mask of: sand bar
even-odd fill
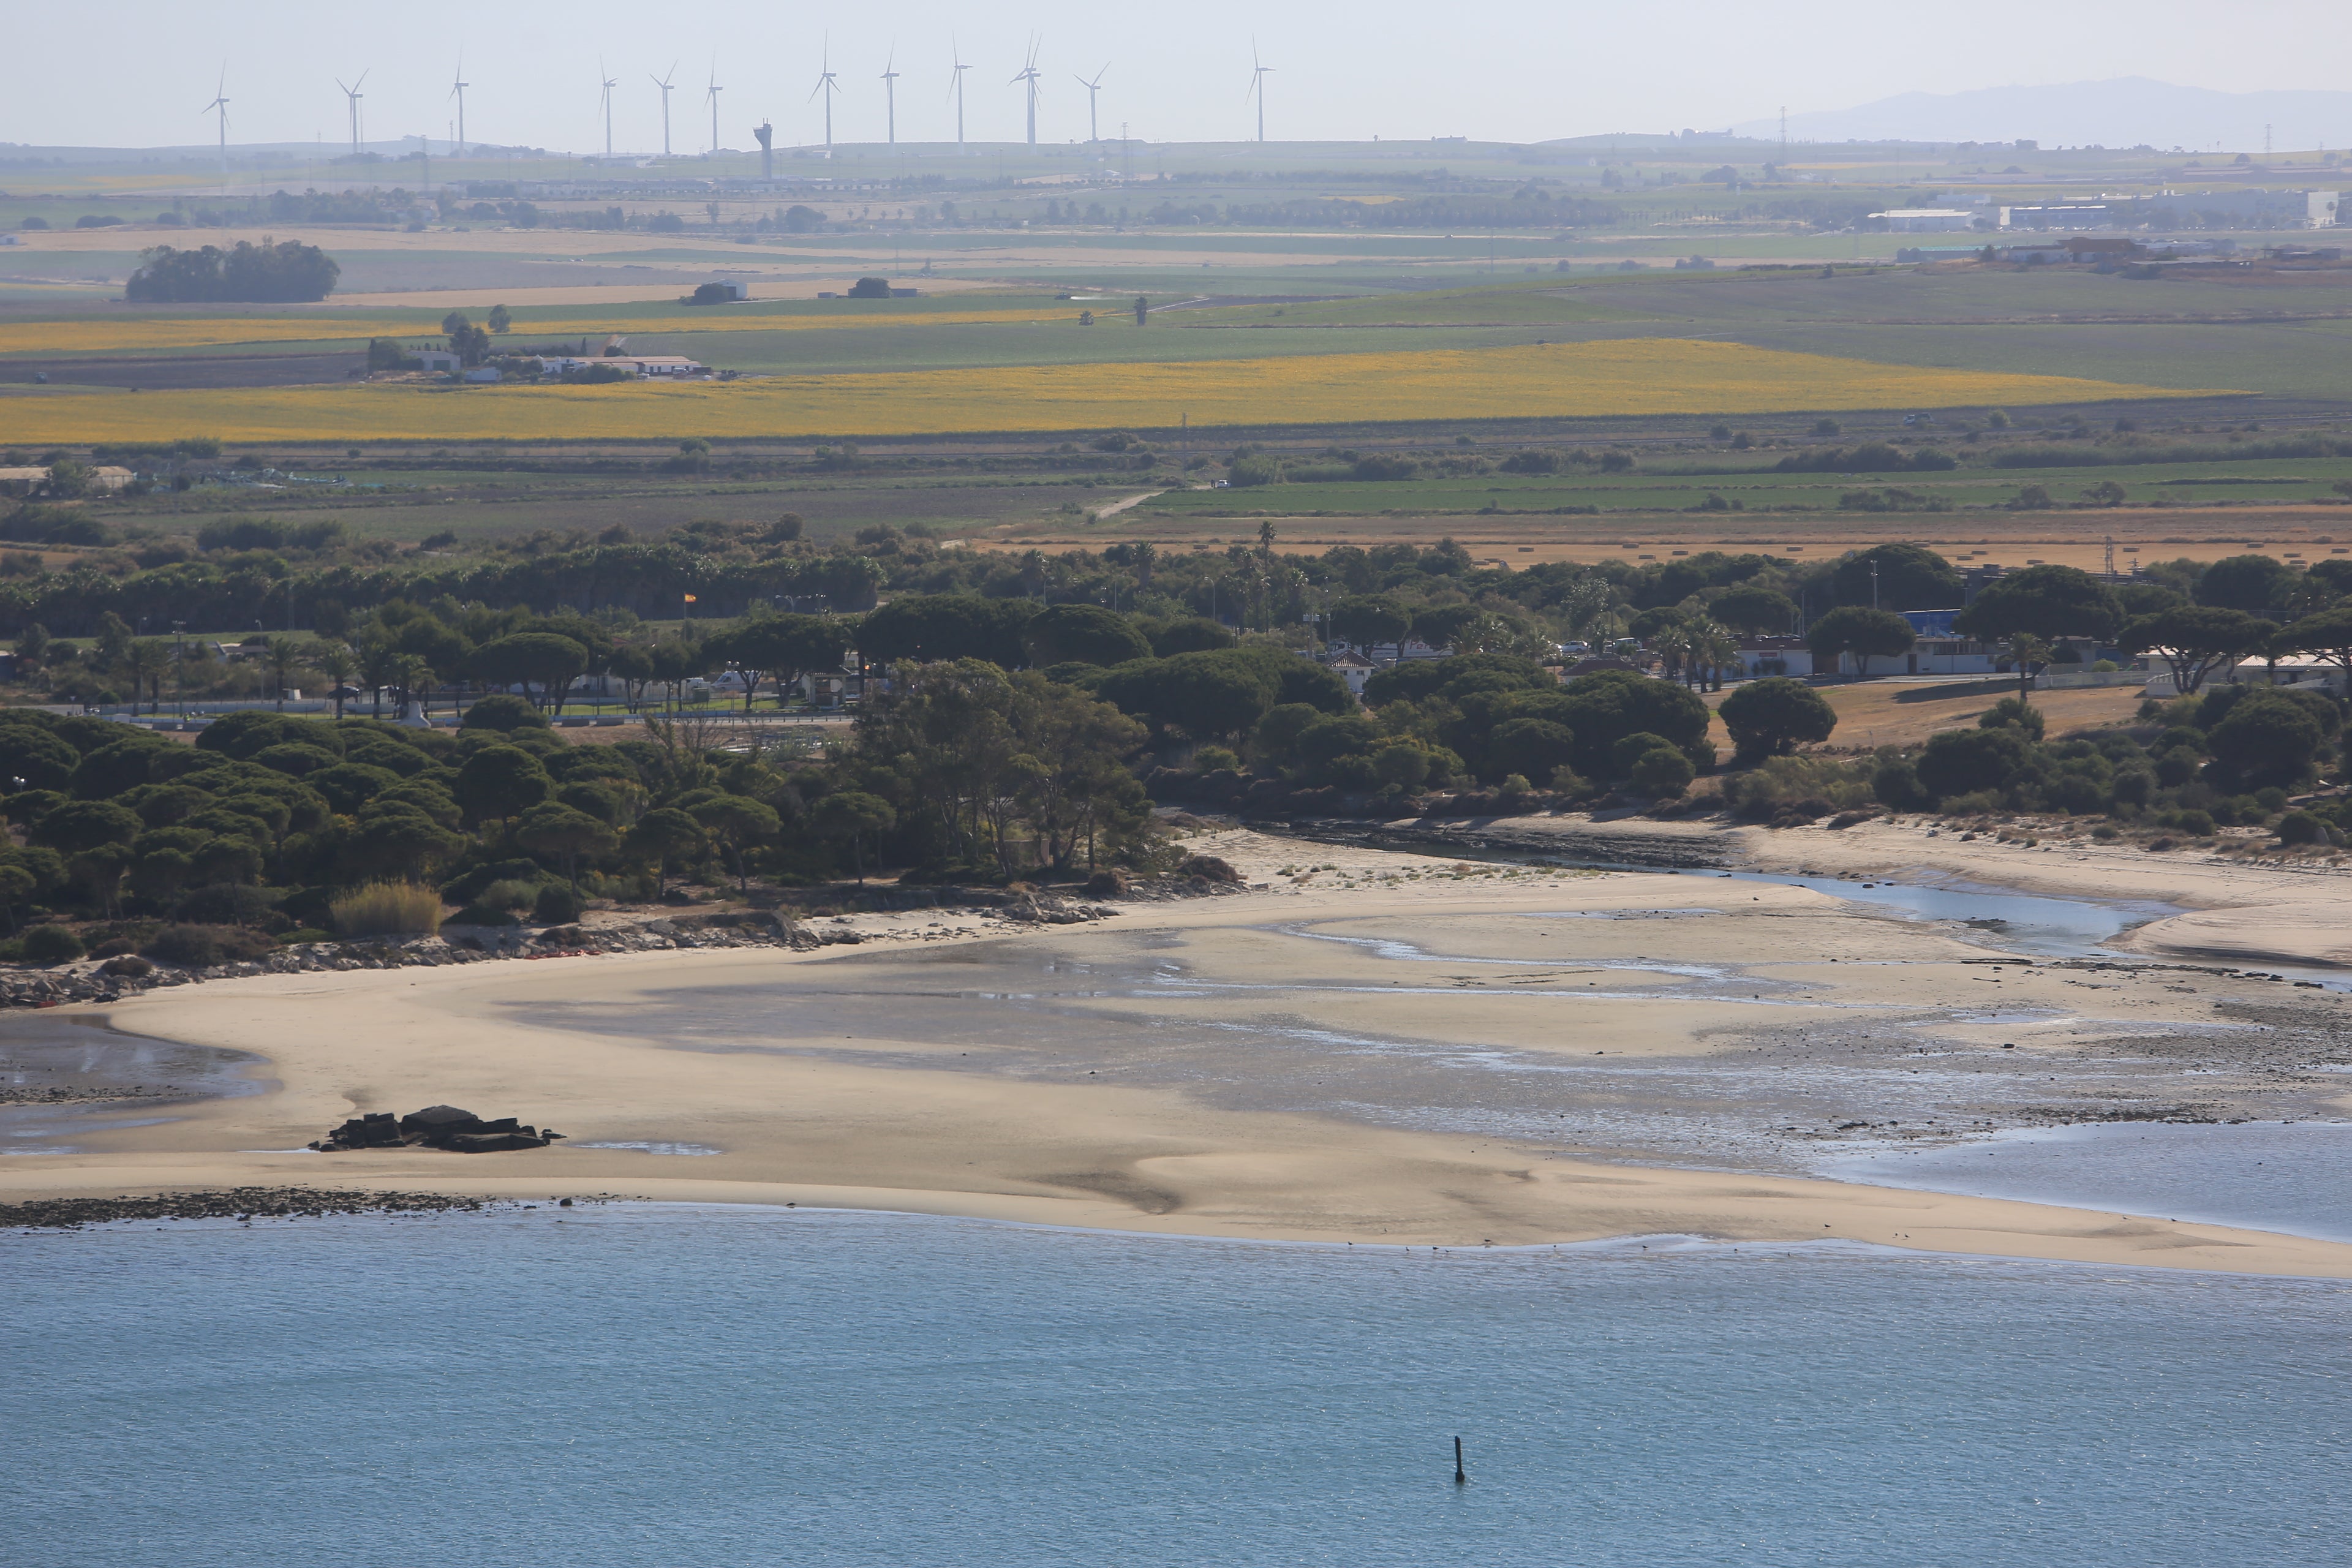
[[[1938,1251],[2287,1275],[2352,1277],[2352,1247],[2264,1232],[1738,1171],[1665,1168],[1595,1138],[1591,1105],[1623,1100],[1621,1074],[1732,1075],[1727,1094],[1810,1138],[1806,1052],[1846,1049],[1836,1074],[1910,1085],[1911,1031],[1935,1035],[1939,1058],[1966,1059],[1986,1107],[2014,1085],[2033,1095],[2079,1092],[2123,1069],[2101,1049],[2113,1033],[2182,1027],[2232,1050],[2228,994],[2169,995],[2160,976],[2129,984],[2047,969],[1988,971],[1982,948],[1801,889],[1646,874],[1544,876],[1229,834],[1219,837],[1259,891],[1129,910],[1115,922],[974,940],[930,931],[923,915],[869,918],[877,941],[858,949],[653,953],[529,964],[263,977],[157,992],[111,1009],[120,1028],[257,1053],[272,1087],[154,1125],[76,1137],[76,1151],[0,1162],[0,1199],[289,1184],[534,1197],[616,1193],[642,1198],[838,1205],[1177,1234],[1427,1246],[1521,1245],[1665,1233],[1769,1243],[1833,1237]],[[352,1113],[443,1101],[561,1128],[570,1139],[551,1150],[467,1157],[412,1151],[312,1155],[299,1146]],[[1103,978],[1049,1016],[995,1007],[1004,963]],[[1533,1135],[1528,1119],[1554,1082],[1575,1137]],[[1992,995],[2014,1014],[2062,1023],[1969,1025],[1968,1008]],[[1142,963],[1181,974],[1160,990],[1121,982]],[[1478,1052],[1509,1059],[1512,1075],[1478,1071]]]

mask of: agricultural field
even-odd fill
[[[1694,341],[1656,340],[1475,351],[1302,355],[1280,359],[1024,367],[982,374],[946,371],[768,378],[746,383],[440,388],[404,384],[142,395],[65,390],[8,398],[4,416],[12,438],[28,442],[168,441],[197,431],[236,443],[401,439],[701,438],[1079,431],[1127,428],[1406,423],[1432,418],[1511,419],[2019,405],[2049,405],[2173,396],[2178,393],[2071,378],[1933,371]]]
[[[844,147],[825,164],[781,156],[772,192],[695,194],[701,181],[751,179],[757,161],[732,156],[603,174],[566,166],[538,226],[511,226],[448,197],[431,223],[196,225],[283,189],[551,179],[545,161],[491,158],[357,171],[240,161],[229,191],[205,159],[110,166],[68,157],[7,182],[0,228],[45,220],[0,253],[0,446],[34,458],[48,448],[215,437],[232,455],[187,491],[85,502],[135,527],[227,511],[341,520],[355,540],[490,539],[799,513],[820,542],[878,522],[917,523],[989,549],[1074,549],[1135,538],[1219,549],[1272,516],[1284,536],[1373,542],[1450,534],[1513,564],[1733,548],[1813,556],[1879,539],[1922,538],[1970,563],[2105,558],[2209,556],[2259,542],[2308,559],[2336,549],[2352,459],[2330,456],[2018,470],[1990,461],[2018,442],[2087,439],[2129,425],[2152,438],[2352,434],[2352,270],[2212,268],[2158,280],[2083,268],[1891,264],[1902,237],[1851,231],[1852,214],[1921,202],[2039,200],[2053,179],[2126,191],[2199,179],[2118,153],[2021,153],[2022,174],[1868,148],[1811,149],[1759,186],[1709,184],[1722,153],[1611,138],[1571,148],[1274,146],[1107,149]],[[505,349],[626,338],[632,353],[687,354],[738,377],[719,385],[452,387],[362,380],[367,340],[434,341],[446,311],[512,310]],[[112,300],[142,249],[262,237],[316,242],[345,268],[338,292],[320,305],[129,307]],[[1556,226],[1355,224],[1296,216],[1321,201],[1444,204],[1475,189],[1609,207]],[[1297,465],[1330,445],[1423,461],[1424,479],[1210,489],[1238,447],[1256,443]],[[1887,474],[1761,472],[1795,449],[1873,440],[1958,458],[1953,470]],[[1518,448],[1630,455],[1631,469],[1506,473],[1501,460]],[[816,300],[864,274],[921,289],[919,300]],[[751,302],[688,310],[677,296],[713,278],[746,283]],[[1123,430],[1155,449],[1097,451],[1097,437]],[[787,205],[817,213],[817,232],[782,232]],[[688,439],[712,443],[707,465],[672,463]],[[2049,491],[2050,510],[2011,510],[2026,485]],[[616,208],[635,227],[589,226]],[[1753,437],[1735,453],[1714,426]]]
[[[1653,512],[1713,509],[1711,500],[1745,510],[1850,511],[2011,508],[2023,489],[2040,486],[2057,505],[2072,503],[2100,486],[2115,486],[2142,506],[2230,501],[2250,505],[2326,503],[2340,499],[2334,487],[2352,479],[2352,457],[2199,464],[2154,464],[2070,468],[1962,468],[1943,472],[1893,474],[1779,473],[1754,467],[1662,474],[1580,472],[1541,476],[1494,473],[1414,480],[1285,484],[1222,490],[1171,489],[1141,504],[1151,513],[1176,515],[1352,515],[1393,512],[1419,516],[1557,511],[1570,507]]]

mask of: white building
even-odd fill
[[[541,374],[558,374],[601,366],[612,367],[626,376],[654,379],[688,379],[709,374],[709,367],[684,356],[620,355],[593,357],[542,356],[536,361]]]
[[[1809,677],[1814,673],[1811,650],[1801,640],[1793,638],[1759,638],[1742,641],[1738,652],[1738,669],[1748,679],[1778,676],[1800,678]]]
[[[1342,679],[1352,695],[1360,699],[1363,696],[1367,681],[1379,667],[1350,647],[1327,662],[1327,667]]]
[[[1974,227],[1978,215],[1964,209],[1892,209],[1870,215],[1872,222],[1885,221],[1889,233],[1911,233],[1968,232]]]

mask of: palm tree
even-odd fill
[[[138,638],[125,649],[121,666],[131,678],[132,691],[132,708],[135,714],[139,689],[142,683],[150,687],[152,696],[151,711],[160,710],[160,680],[171,667],[170,646],[160,638]]]
[[[1664,628],[1653,638],[1654,649],[1664,662],[1666,678],[1675,679],[1682,674],[1694,649],[1688,626],[1677,624]]]
[[[282,711],[287,689],[290,684],[292,674],[300,662],[302,648],[290,635],[268,637],[264,646],[264,657],[272,675],[278,710]]]
[[[1705,667],[1708,689],[1721,689],[1723,667],[1738,663],[1739,647],[1738,638],[1727,627],[1709,619],[1690,624],[1684,629],[1690,639],[1694,668]]]
[[[367,681],[373,697],[373,717],[382,718],[382,697],[384,688],[399,684],[401,676],[402,653],[388,642],[370,641],[359,650],[359,668],[362,679]]]
[[[343,717],[344,690],[352,678],[358,672],[359,663],[357,657],[348,646],[339,641],[321,639],[312,644],[307,654],[307,661],[332,683],[335,718],[340,721]]]

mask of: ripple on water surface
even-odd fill
[[[654,1207],[148,1227],[5,1237],[12,1310],[0,1321],[0,1428],[20,1436],[5,1477],[9,1561],[83,1565],[539,1559],[603,1564],[1564,1564],[2313,1565],[2341,1562],[2352,1294],[2344,1285],[1900,1257],[1827,1247],[1804,1252],[1629,1244],[1555,1253],[1309,1248],[1090,1235],[904,1216]],[[1450,1485],[1454,1436],[1467,1439],[1473,1485]]]

